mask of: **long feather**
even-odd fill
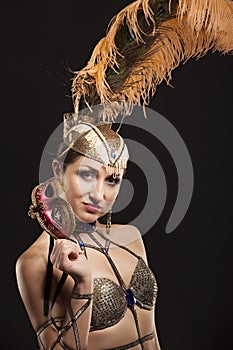
[[[118,110],[124,109],[127,115],[132,105],[148,105],[151,96],[155,94],[157,86],[164,80],[169,84],[174,69],[184,62],[193,57],[200,58],[209,51],[218,51],[223,54],[232,53],[233,47],[233,0],[138,0],[125,8],[114,17],[110,24],[105,37],[101,39],[95,48],[88,63],[82,70],[74,72],[74,77],[72,83],[72,91],[75,113],[87,106],[110,103],[115,106],[109,115],[109,108],[103,116],[111,120],[116,116]]]

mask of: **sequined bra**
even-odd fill
[[[138,262],[136,266],[129,285],[128,288],[119,285],[107,278],[94,278],[94,294],[92,310],[91,331],[102,329],[112,326],[119,322],[124,316],[128,306],[138,305],[141,308],[149,310],[153,308],[157,293],[157,286],[155,278],[152,272],[141,257],[138,257]]]

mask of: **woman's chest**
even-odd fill
[[[91,330],[103,329],[107,327],[112,326],[120,321],[126,313],[128,308],[138,307],[145,310],[150,310],[153,308],[157,294],[157,284],[154,276],[152,272],[148,267],[142,258],[124,254],[116,250],[112,251],[110,250],[107,255],[92,249],[87,249],[86,252],[87,257],[92,267],[93,283],[93,296],[92,311]],[[61,306],[62,304],[64,309],[74,284],[72,279],[68,277],[63,289],[60,294],[58,301]]]

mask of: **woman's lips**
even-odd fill
[[[100,210],[100,206],[91,204],[89,203],[83,203],[85,207],[88,212],[95,213],[99,211]]]

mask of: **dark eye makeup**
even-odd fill
[[[78,173],[79,176],[85,180],[90,180],[94,179],[94,178],[96,175],[96,173],[92,171],[88,170],[79,170]]]
[[[121,179],[117,177],[115,178],[112,176],[108,176],[106,179],[106,183],[107,181],[110,185],[114,186],[112,185],[116,185],[119,184],[121,180],[119,180]]]
[[[79,170],[77,173],[81,178],[87,181],[91,181],[96,177],[97,173],[96,171],[88,170]],[[111,175],[106,177],[105,180],[106,183],[112,186],[119,184],[121,180],[121,178],[117,177],[115,178]]]

